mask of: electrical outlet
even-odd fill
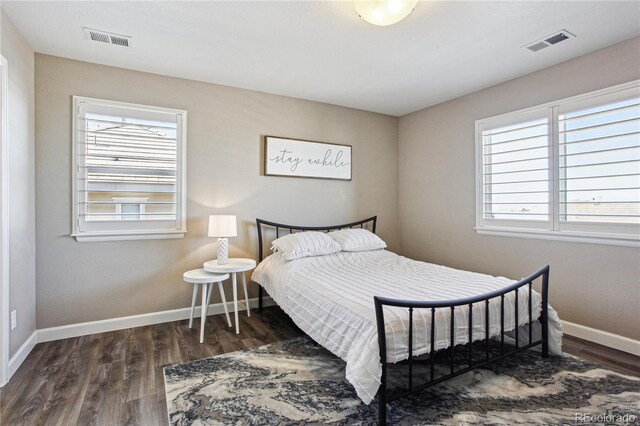
[[[11,312],[11,330],[14,330],[17,326],[17,312],[18,311],[14,310],[12,311]]]

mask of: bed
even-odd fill
[[[556,313],[548,304],[548,265],[517,282],[507,278],[490,276],[412,260],[383,249],[354,252],[339,251],[334,253],[291,260],[278,255],[265,256],[265,241],[290,233],[360,228],[375,232],[377,217],[346,224],[318,227],[305,227],[283,224],[257,219],[259,263],[251,278],[260,285],[260,308],[264,289],[306,334],[346,362],[346,377],[364,403],[369,404],[377,394],[379,398],[381,424],[386,421],[386,403],[517,352],[539,345],[544,355],[561,352],[561,324]],[[408,382],[405,391],[387,394],[387,366],[408,363]],[[435,374],[435,354],[447,351],[450,361],[450,372]],[[414,382],[414,372],[419,371],[427,376],[425,383]],[[536,279],[542,280],[542,294],[531,288]],[[461,351],[468,355],[462,365],[454,361],[460,359]]]

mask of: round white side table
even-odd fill
[[[192,328],[194,315],[195,306],[197,298],[198,288],[202,286],[201,326],[200,337],[200,343],[204,342],[204,332],[208,308],[211,295],[214,285],[217,281],[222,301],[229,326],[231,326],[231,322],[227,306],[222,282],[229,278],[229,274],[221,274],[209,273],[202,269],[194,269],[184,273],[183,278],[185,282],[194,284],[191,309],[190,314],[189,328]]]
[[[244,258],[229,258],[227,264],[221,265],[218,264],[217,259],[205,262],[203,268],[206,272],[231,274],[233,287],[234,311],[234,316],[236,327],[236,334],[239,334],[240,330],[239,324],[238,311],[237,282],[236,273],[242,273],[243,288],[244,290],[246,307],[248,316],[250,316],[250,311],[245,272],[253,269],[257,266],[255,260]]]

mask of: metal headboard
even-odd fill
[[[264,250],[263,227],[275,228],[275,237],[276,239],[280,237],[281,231],[287,231],[287,233],[310,231],[322,231],[327,232],[349,228],[363,228],[368,229],[375,234],[376,230],[377,215],[366,219],[346,224],[325,226],[302,226],[283,224],[260,219],[256,219],[258,238],[258,256],[260,263],[264,257]]]

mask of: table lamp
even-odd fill
[[[208,237],[217,237],[217,263],[220,265],[228,264],[228,241],[227,237],[233,237],[237,236],[237,232],[236,215],[210,215],[209,218]]]

